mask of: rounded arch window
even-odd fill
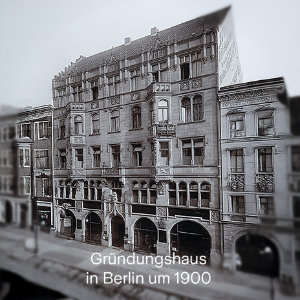
[[[133,201],[133,203],[138,203],[138,193],[139,185],[137,181],[133,181],[132,184]]]
[[[203,182],[200,187],[201,197],[201,206],[204,207],[209,207],[209,204],[211,196],[211,187],[209,183],[207,182]]]
[[[147,182],[143,181],[141,183],[141,203],[142,203],[146,204],[147,202]]]
[[[79,116],[75,116],[74,120],[74,124],[75,134],[82,134],[83,132],[83,120],[82,116],[78,115]]]
[[[100,131],[100,118],[99,114],[96,114],[92,115],[92,133],[94,134],[98,134]]]
[[[191,121],[191,102],[190,98],[186,97],[184,97],[181,102],[181,110],[182,122],[187,122]]]
[[[202,96],[200,95],[195,95],[193,98],[193,108],[192,106],[193,112],[193,121],[198,121],[203,119],[203,111]]]
[[[179,185],[179,205],[184,206],[186,206],[187,202],[187,186],[185,182],[180,182]]]
[[[198,205],[198,183],[196,182],[191,182],[189,186],[190,200],[190,206],[192,206],[197,207]]]
[[[156,204],[157,192],[157,186],[156,182],[150,182],[150,204]]]
[[[168,121],[168,102],[165,100],[160,100],[158,103],[158,121],[162,123],[167,123]]]

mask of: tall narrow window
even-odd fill
[[[43,186],[43,195],[46,196],[51,196],[52,192],[52,186],[51,182],[49,178],[43,178],[42,182]]]
[[[112,166],[115,167],[119,167],[120,161],[120,145],[113,145],[111,146],[112,162]]]
[[[66,132],[65,121],[63,120],[62,119],[59,123],[59,137],[61,138],[65,138],[66,134]]]
[[[83,149],[75,149],[75,166],[78,170],[78,168],[83,168]]]
[[[116,132],[120,130],[120,119],[119,112],[118,110],[114,110],[113,112],[112,110],[111,117],[111,132]]]
[[[147,183],[144,181],[142,181],[141,184],[141,190],[140,188],[141,194],[141,203],[146,204],[147,202]]]
[[[190,183],[190,189],[189,187],[190,193],[190,206],[197,207],[198,205],[198,186],[197,182],[194,182]]]
[[[133,158],[133,162],[134,166],[142,166],[142,144],[138,143],[139,144],[132,144]]]
[[[167,142],[159,142],[160,158],[160,165],[163,166],[168,166],[169,164],[169,143]]]
[[[161,123],[168,123],[168,102],[165,100],[161,100],[160,102],[159,100],[158,107],[158,121]]]
[[[267,148],[262,148],[258,149],[258,171],[261,172],[273,172],[272,155],[272,148],[270,147],[265,147]]]
[[[244,171],[243,154],[243,149],[238,149],[234,150],[230,150],[230,172],[233,173],[243,173]]]
[[[300,145],[295,145],[291,147],[291,159],[292,171],[296,172],[300,172]]]
[[[59,149],[59,155],[60,163],[59,167],[62,169],[65,169],[66,167],[66,151],[65,149],[61,149],[60,151]]]
[[[201,207],[209,207],[209,205],[211,194],[210,196],[211,192],[210,184],[206,182],[205,182],[200,185],[201,200]]]
[[[244,126],[244,115],[231,115],[229,116],[230,132],[230,137],[241,137],[245,135]]]
[[[92,86],[92,94],[93,100],[97,100],[98,98],[99,91],[98,86],[94,86],[93,88]]]
[[[102,186],[100,181],[96,183],[97,193],[97,200],[101,200],[102,196]]]
[[[138,197],[139,189],[138,182],[134,181],[132,184],[133,201],[133,203],[138,203],[139,201],[139,195]]]
[[[176,183],[174,182],[170,182],[169,185],[169,205],[176,205]]]
[[[100,132],[100,118],[99,114],[94,114],[92,117],[92,134],[99,134]]]
[[[47,122],[39,122],[38,125],[38,137],[39,139],[46,138],[48,137],[48,133],[49,123]]]
[[[134,106],[132,109],[132,126],[135,130],[136,129],[141,127],[141,107],[139,106]]]
[[[20,137],[27,137],[31,138],[31,125],[26,123],[27,124],[21,124],[21,132]]]
[[[202,96],[198,95],[195,95],[193,99],[193,121],[199,121],[203,119],[203,109],[202,100]]]
[[[294,221],[294,227],[296,228],[300,228],[300,197],[296,196],[294,196],[293,199],[293,214],[295,219],[297,219],[297,221]]]
[[[184,80],[189,78],[190,76],[190,72],[189,63],[183,63],[183,65],[182,63],[180,67],[181,69],[181,80]]]
[[[191,102],[189,98],[186,97],[182,99],[181,106],[182,122],[190,122],[191,120]]]
[[[93,166],[94,168],[98,168],[102,165],[100,165],[101,161],[101,152],[100,147],[93,147]]]
[[[184,206],[186,206],[187,200],[187,190],[186,183],[184,182],[180,182],[179,185],[179,205]]]
[[[150,182],[150,189],[149,187],[150,193],[150,204],[156,204],[157,192],[157,186],[155,182]]]
[[[113,179],[112,184],[112,192],[117,194],[117,201],[121,202],[122,192],[122,186],[120,180],[116,178],[117,179]]]
[[[262,136],[269,135],[274,133],[273,122],[273,111],[261,111],[257,113],[258,121],[258,135]]]
[[[74,122],[75,134],[82,134],[83,132],[83,120],[82,116],[78,116],[80,115],[76,116],[75,115]]]

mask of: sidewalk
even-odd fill
[[[111,272],[122,276],[132,272],[136,274],[141,274],[145,277],[163,274],[170,275],[170,284],[155,286],[145,282],[145,285],[170,292],[175,291],[179,291],[187,296],[197,299],[215,299],[271,299],[271,282],[270,278],[239,272],[234,273],[224,270],[205,266],[185,265],[177,265],[165,266],[158,268],[154,265],[93,265],[91,261],[91,254],[98,251],[102,256],[107,255],[121,255],[125,256],[132,255],[132,252],[122,250],[113,248],[108,248],[55,237],[45,233],[39,232],[39,244],[38,258],[49,263],[57,263],[61,265],[71,267],[92,274],[99,274],[99,278],[103,278],[103,272]],[[15,256],[24,256],[28,259],[33,255],[29,252],[24,250],[23,246],[26,238],[34,236],[32,232],[14,228],[11,228],[7,231],[0,230],[1,243],[0,248],[13,249]],[[193,272],[209,272],[211,275],[211,282],[206,285],[202,283],[196,285],[192,284],[185,285],[176,283],[174,273],[186,271],[190,274]],[[275,295],[274,299],[292,299],[295,297],[290,297],[279,294],[275,284]],[[135,254],[139,257],[143,254]],[[5,245],[2,243],[5,239]]]

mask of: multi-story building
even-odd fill
[[[217,92],[220,86],[239,82],[241,78],[240,68],[234,35],[231,24],[231,9],[227,8],[212,14],[197,18],[162,31],[152,27],[150,35],[134,41],[127,37],[123,45],[89,57],[81,57],[53,78],[54,127],[54,149],[55,225],[58,234],[69,236],[81,241],[123,248],[128,250],[162,254],[205,254],[216,263],[220,261],[221,249],[220,204],[219,200],[220,180],[219,176],[220,162],[218,143],[218,99]]]
[[[298,204],[293,204],[292,196],[288,193],[291,176],[290,172],[299,171],[299,138],[291,137],[290,117],[288,103],[282,100],[285,89],[283,77],[233,85],[221,88],[219,92],[220,110],[220,143],[222,158],[222,217],[224,252],[224,265],[235,267],[248,271],[275,276],[279,275],[284,281],[290,283],[297,278],[296,269],[296,254],[299,249],[296,244],[296,228],[298,224],[295,220],[296,215],[294,211]],[[290,148],[293,159],[291,164]]]
[[[24,227],[32,225],[32,220],[37,220],[42,228],[48,230],[53,225],[52,202],[52,191],[53,187],[52,180],[52,106],[42,106],[34,108],[28,108],[16,114],[2,117],[1,123],[1,166],[6,168],[1,170],[1,185],[2,191],[6,194],[1,197],[2,219],[3,223],[14,223]]]

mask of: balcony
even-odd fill
[[[271,173],[267,174],[265,173],[263,174],[256,174],[256,180],[257,190],[260,192],[268,193],[272,193],[274,190],[274,175]]]
[[[171,83],[163,83],[153,82],[153,84],[152,82],[148,88],[148,95],[151,95],[156,93],[163,94],[171,94]]]
[[[244,191],[245,183],[245,175],[243,174],[230,174],[230,183],[229,183],[231,191],[238,192],[242,192]]]
[[[175,136],[176,134],[176,129],[175,125],[162,123],[163,124],[156,124],[152,125],[149,129],[149,132],[150,136],[156,137],[157,136]]]

